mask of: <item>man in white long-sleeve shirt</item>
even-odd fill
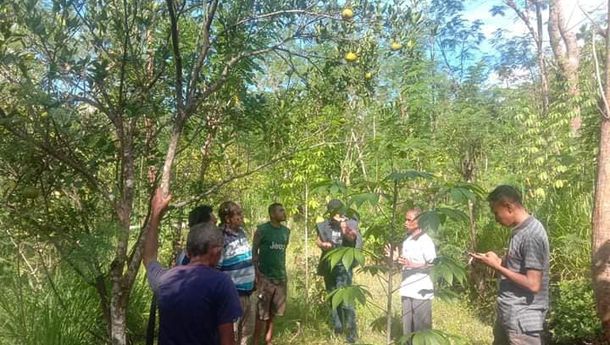
[[[436,255],[435,245],[430,237],[419,228],[418,219],[421,213],[421,209],[416,208],[406,211],[405,228],[408,236],[402,244],[401,255],[398,260],[402,267],[402,274],[403,278],[400,289],[403,312],[403,333],[406,337],[413,332],[430,329],[432,325],[432,312],[433,284],[429,272]]]

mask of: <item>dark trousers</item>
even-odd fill
[[[336,333],[347,332],[347,341],[351,343],[356,341],[357,337],[357,332],[355,310],[353,306],[344,305],[342,302],[336,309],[331,309],[331,323]],[[352,269],[347,270],[342,264],[337,264],[332,271],[324,275],[324,279],[326,291],[329,293],[338,288],[352,285]]]
[[[494,338],[493,345],[541,345],[545,343],[541,332],[529,333],[521,333],[508,330],[505,329],[497,319],[493,331]]]
[[[407,297],[402,297],[402,305],[403,335],[408,335],[413,332],[421,331],[431,329],[432,323],[432,299],[427,300],[415,299]]]

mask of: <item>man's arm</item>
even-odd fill
[[[331,249],[332,249],[332,243],[324,241],[321,240],[320,235],[318,235],[316,239],[316,245],[321,249],[324,251]]]
[[[432,267],[433,265],[429,263],[415,263],[403,257],[399,257],[398,260],[399,263],[405,268],[416,269],[414,268]]]
[[[221,345],[234,345],[234,335],[233,322],[243,315],[238,294],[234,284],[228,276],[223,275],[221,281],[212,297],[215,305],[216,321],[218,331]]]
[[[165,196],[160,188],[158,188],[155,193],[151,201],[151,212],[149,220],[146,226],[146,236],[143,254],[143,263],[146,269],[150,263],[157,260],[159,229],[160,221],[171,200],[171,195]]]
[[[346,238],[351,242],[355,242],[357,237],[357,233],[355,229],[354,229],[349,225],[347,220],[343,220],[340,224],[342,235]]]
[[[526,274],[521,274],[521,273],[512,271],[502,265],[502,260],[493,252],[488,252],[484,254],[474,253],[470,253],[471,256],[497,271],[508,279],[533,293],[538,293],[542,287],[542,271],[533,269],[526,270]]]
[[[234,339],[234,334],[233,323],[226,323],[218,326],[218,330],[220,339],[220,344],[223,345],[233,345],[235,344]]]

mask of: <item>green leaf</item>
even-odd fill
[[[358,207],[360,207],[364,204],[367,203],[372,206],[376,206],[379,202],[379,194],[373,193],[360,193],[362,194],[357,194],[352,196],[350,201]]]
[[[451,343],[447,336],[443,333],[439,331],[433,330],[427,330],[425,331],[413,332],[412,345],[451,345]]]
[[[351,267],[354,260],[354,248],[346,248],[347,250],[343,253],[342,260],[343,266],[347,269],[349,269]]]
[[[338,262],[342,260],[343,254],[345,248],[337,248],[332,250],[327,254],[327,255],[330,261],[330,269],[332,270],[338,263]]]
[[[331,305],[332,309],[336,309],[343,301],[345,292],[345,290],[341,289],[337,289],[332,295]]]
[[[455,260],[449,257],[445,256],[441,256],[436,259],[436,263],[431,272],[432,278],[437,284],[441,283],[441,280],[448,284],[450,286],[456,281],[462,285],[466,280],[466,269],[460,264]]]
[[[422,213],[418,218],[418,222],[421,229],[425,231],[431,232],[435,232],[439,229],[441,222],[439,215],[435,210],[430,210],[432,211],[427,211]]]
[[[442,214],[457,221],[469,221],[469,218],[467,214],[460,210],[459,210],[452,208],[440,207],[435,209],[438,213]]]
[[[361,250],[356,248],[355,250],[354,248],[354,258],[359,265],[364,266],[365,262],[365,257],[362,251]]]

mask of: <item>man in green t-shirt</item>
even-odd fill
[[[270,205],[268,209],[270,221],[258,226],[254,236],[252,254],[256,272],[257,302],[257,320],[254,333],[254,345],[258,344],[260,334],[266,323],[265,344],[271,344],[273,333],[273,319],[275,315],[282,316],[286,308],[287,292],[287,280],[285,260],[287,247],[289,242],[290,230],[281,223],[286,220],[285,208],[280,204],[276,203]]]

